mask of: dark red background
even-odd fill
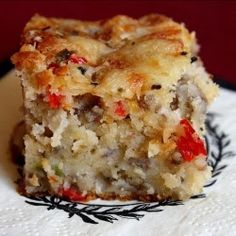
[[[173,17],[176,21],[185,22],[188,28],[197,32],[197,37],[201,46],[201,55],[209,72],[222,77],[226,80],[236,84],[236,77],[234,72],[236,67],[236,1],[152,1],[126,1],[122,0],[106,1],[93,1],[89,0],[85,1],[54,1],[50,0],[46,1],[38,0],[26,1],[0,0],[0,29],[1,35],[0,40],[0,60],[6,59],[18,48],[19,36],[24,25],[35,12],[46,16],[65,17],[92,20],[110,17],[117,14],[127,14],[134,17],[138,17],[153,12],[158,12]]]

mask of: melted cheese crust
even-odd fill
[[[120,15],[107,20],[93,22],[48,18],[36,15],[29,21],[24,30],[23,35],[23,44],[19,52],[12,56],[12,60],[18,69],[26,73],[28,78],[40,94],[48,84],[53,92],[68,95],[78,95],[86,93],[90,93],[108,100],[112,98],[114,100],[138,98],[152,88],[154,84],[162,87],[157,93],[164,106],[168,106],[173,99],[176,85],[183,75],[191,70],[191,57],[196,54],[196,43],[195,34],[188,31],[183,24],[176,23],[173,20],[162,15],[155,14],[151,14],[138,19],[134,19],[126,16]],[[70,62],[60,62],[60,67],[53,71],[50,65],[55,62],[57,55],[65,49],[78,55],[86,59],[86,68],[87,72],[84,76],[78,69],[78,65]],[[207,77],[205,81],[194,80],[204,92],[207,100],[209,103],[215,96],[217,92],[217,88],[210,82],[206,83]],[[205,87],[207,84],[207,92]]]

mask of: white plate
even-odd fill
[[[0,161],[0,236],[6,235],[9,236],[42,236],[59,235],[57,236],[88,235],[149,235],[153,236],[160,235],[178,235],[182,236],[193,235],[236,235],[236,157],[232,157],[231,152],[236,152],[236,93],[221,89],[221,94],[212,107],[210,111],[218,113],[210,123],[212,133],[208,137],[210,152],[215,153],[218,162],[218,168],[227,165],[227,167],[221,170],[221,173],[211,180],[218,180],[212,186],[205,188],[206,197],[196,199],[192,199],[178,206],[172,202],[163,203],[164,206],[159,206],[158,203],[146,204],[140,203],[132,205],[124,206],[122,202],[109,202],[96,200],[93,204],[88,206],[80,204],[73,205],[65,201],[58,203],[57,199],[44,198],[46,199],[31,200],[21,196],[16,191],[16,185],[13,183],[16,178],[16,169],[10,160],[8,148],[8,144],[13,127],[21,118],[20,107],[22,103],[21,94],[21,90],[19,82],[14,76],[13,70],[0,80],[0,148],[1,152]],[[221,150],[220,146],[229,140],[232,142]],[[229,137],[221,137],[222,131]],[[36,205],[30,205],[24,201],[32,202]],[[122,204],[114,209],[114,204]],[[231,155],[231,158],[218,159]],[[214,129],[215,124],[219,126]]]

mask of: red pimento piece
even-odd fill
[[[180,124],[183,129],[183,135],[178,138],[176,142],[177,146],[178,149],[182,156],[185,161],[191,161],[195,158],[200,155],[206,156],[207,154],[206,147],[205,149],[204,143],[197,134],[193,128],[190,123],[187,119],[184,119],[180,121]]]
[[[73,54],[70,55],[69,59],[72,63],[77,64],[83,64],[87,63],[87,61],[84,57],[80,57],[77,55],[73,53]]]
[[[50,107],[54,109],[56,109],[60,108],[60,107],[62,103],[62,101],[64,97],[63,95],[57,95],[53,93],[49,93],[47,96],[48,98],[48,102]]]
[[[86,201],[87,197],[86,195],[83,195],[79,192],[73,187],[68,188],[64,188],[60,187],[58,191],[58,195],[66,199],[73,201]]]
[[[127,113],[123,103],[121,102],[123,101],[119,101],[115,103],[115,112],[114,110],[115,114],[116,114],[121,117],[125,117]]]
[[[182,119],[180,122],[180,124],[184,129],[187,133],[191,134],[195,133],[195,131],[188,120],[186,119]]]

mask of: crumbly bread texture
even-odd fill
[[[23,32],[21,50],[12,56],[12,61],[16,67],[18,76],[21,80],[23,89],[26,130],[24,138],[24,154],[25,158],[24,173],[25,190],[27,195],[46,194],[56,195],[75,201],[83,201],[98,197],[105,199],[139,199],[143,200],[178,199],[186,199],[201,192],[204,184],[211,177],[211,169],[207,166],[205,145],[203,140],[205,115],[208,106],[218,94],[218,88],[212,81],[197,54],[199,48],[196,42],[195,33],[190,33],[183,24],[176,23],[170,18],[156,14],[152,14],[136,19],[121,15],[105,20],[92,22],[64,19],[47,18],[36,15],[27,24]]]

